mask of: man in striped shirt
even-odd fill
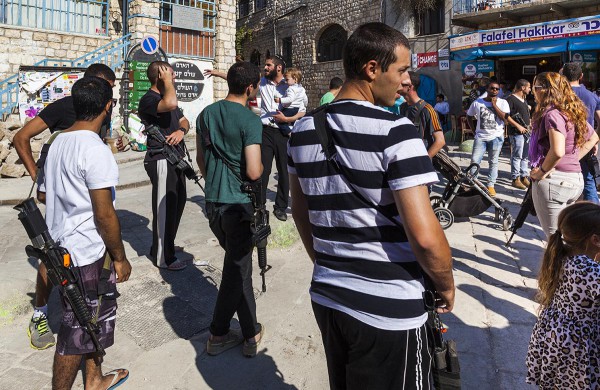
[[[431,161],[415,127],[408,119],[392,114],[377,106],[391,106],[410,65],[409,43],[404,35],[383,23],[369,23],[359,27],[346,42],[343,59],[346,81],[335,101],[327,107],[327,123],[336,147],[339,171],[325,159],[312,115],[307,115],[294,126],[288,149],[288,159],[293,215],[303,242],[314,267],[310,292],[315,316],[321,330],[327,361],[331,389],[430,389],[431,354],[428,347],[430,340],[425,328],[427,316],[423,301],[424,277],[428,277],[441,297],[439,312],[450,312],[454,303],[454,286],[449,245],[429,203],[427,185],[437,180]]]

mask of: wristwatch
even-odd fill
[[[176,130],[180,130],[183,131],[184,135],[188,133],[187,132],[188,130],[182,126],[183,127],[181,127]]]

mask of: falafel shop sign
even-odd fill
[[[462,35],[450,38],[450,49],[454,51],[476,47],[492,45],[528,42],[538,41],[551,39],[566,38],[600,34],[600,16],[588,18],[581,18],[545,23],[523,26],[519,26],[502,29],[479,31],[474,33]]]

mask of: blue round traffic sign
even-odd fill
[[[149,55],[153,54],[158,50],[159,46],[158,42],[156,38],[152,36],[147,36],[145,37],[144,37],[141,43],[141,47],[144,52],[145,53]]]

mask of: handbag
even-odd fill
[[[443,334],[447,331],[435,309],[436,293],[431,290],[426,290],[423,294],[424,301],[428,315],[428,319],[426,323],[427,330],[430,335],[430,350],[432,351],[433,361],[432,375],[435,390],[461,390],[460,372],[460,368],[456,344],[455,340],[444,340]]]

